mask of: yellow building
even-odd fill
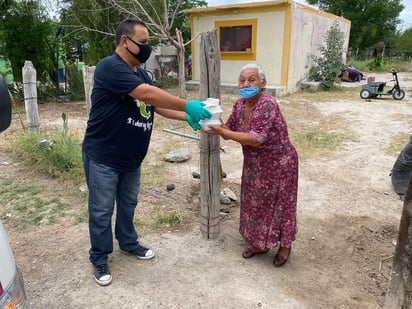
[[[199,33],[206,32],[216,28],[221,52],[221,84],[228,89],[236,88],[239,71],[242,66],[248,63],[257,63],[265,70],[267,79],[267,90],[276,95],[282,95],[296,91],[299,87],[299,83],[307,77],[312,63],[312,55],[318,55],[320,46],[324,46],[324,37],[335,21],[339,24],[340,29],[344,34],[344,57],[346,57],[350,31],[350,21],[345,19],[290,0],[245,3],[184,10],[190,17],[192,38]],[[192,81],[188,83],[188,87],[198,84],[200,77],[199,49],[200,39],[195,39],[192,44]]]

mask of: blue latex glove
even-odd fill
[[[185,119],[194,131],[200,130],[201,126],[199,123],[200,122],[195,122],[189,114],[187,114],[185,118]]]
[[[191,117],[194,122],[198,122],[203,119],[207,118],[211,118],[212,114],[208,110],[204,108],[205,104],[205,103],[202,102],[197,100],[187,100],[186,102],[186,106],[184,111]]]

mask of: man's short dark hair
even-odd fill
[[[135,31],[134,27],[137,25],[145,26],[143,27],[147,28],[146,24],[141,20],[136,18],[128,18],[119,23],[119,24],[116,29],[116,45],[119,45],[121,36],[124,35],[129,36],[129,37],[133,35]]]

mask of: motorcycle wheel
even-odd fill
[[[392,94],[393,98],[396,100],[402,100],[405,96],[405,92],[402,90],[394,90]]]

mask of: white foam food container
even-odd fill
[[[209,130],[209,125],[220,125],[221,123],[220,118],[223,111],[218,98],[208,98],[202,103],[205,103],[205,108],[209,111],[211,112],[212,116],[210,119],[206,119],[202,120],[199,122],[203,130]]]

